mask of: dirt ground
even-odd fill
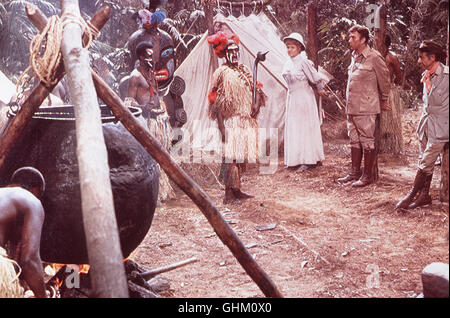
[[[405,150],[401,156],[381,155],[379,160],[380,178],[378,182],[361,189],[340,185],[335,180],[348,172],[350,158],[346,140],[326,137],[324,142],[326,158],[322,166],[307,172],[295,172],[283,169],[283,159],[280,158],[278,172],[263,176],[255,165],[246,171],[243,177],[243,190],[256,196],[240,205],[222,205],[223,191],[213,176],[214,169],[198,168],[205,174],[209,173],[210,177],[202,178],[200,173],[191,172],[193,177],[204,189],[256,261],[269,276],[284,296],[292,298],[359,297],[408,298],[415,297],[422,292],[421,272],[425,266],[433,262],[449,263],[449,206],[439,201],[440,166],[436,166],[431,192],[434,201],[432,205],[406,212],[395,211],[395,204],[410,190],[416,171],[418,145],[415,130],[421,110],[406,109],[403,117]],[[226,246],[221,242],[204,216],[188,197],[179,191],[176,199],[162,204],[157,208],[151,229],[145,239],[130,257],[134,260],[153,269],[193,257],[198,258],[197,262],[164,274],[170,281],[170,290],[162,293],[162,297],[217,298],[264,297],[263,293],[245,272]],[[331,121],[324,123],[323,131],[337,129],[336,122]],[[260,226],[270,228],[261,231]],[[341,122],[339,127],[346,130]]]

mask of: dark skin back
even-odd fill
[[[399,59],[398,58],[395,53],[388,51],[385,57],[386,64],[388,68],[390,73],[391,83],[393,83],[397,85],[401,85],[402,81],[402,73]]]
[[[9,255],[16,260],[22,269],[21,277],[23,278],[34,293],[36,297],[45,298],[46,294],[42,262],[40,256],[40,244],[42,227],[44,220],[44,210],[40,201],[35,195],[39,191],[37,188],[30,191],[24,189],[18,186],[8,186],[10,187],[0,188],[0,246],[5,246],[8,242],[17,247],[14,255]]]

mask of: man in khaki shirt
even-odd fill
[[[341,183],[347,183],[353,180],[352,187],[363,187],[374,182],[373,168],[376,157],[375,142],[375,132],[377,115],[383,110],[389,110],[389,106],[388,102],[390,87],[390,74],[385,62],[380,53],[367,45],[370,38],[370,33],[368,29],[363,26],[356,25],[349,29],[349,44],[352,51],[352,61],[348,69],[348,77],[346,97],[347,124],[348,132],[350,138],[351,156],[352,164],[351,169],[347,176],[337,179]],[[364,171],[361,171],[361,163],[364,154]]]

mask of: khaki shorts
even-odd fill
[[[347,125],[348,133],[350,140],[350,146],[353,148],[362,148],[366,150],[371,150],[375,149],[375,137],[376,119],[377,115],[365,115],[361,116],[349,115],[347,117]]]

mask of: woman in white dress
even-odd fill
[[[321,161],[325,159],[319,119],[318,109],[314,92],[311,84],[315,85],[320,95],[325,95],[324,86],[324,81],[311,62],[300,53],[306,49],[301,35],[297,33],[293,33],[282,40],[286,43],[288,55],[291,57],[284,66],[282,74],[288,85],[288,91],[286,105],[285,125],[284,136],[284,158],[286,166],[290,169],[295,169],[298,171],[303,171],[311,169],[321,164]]]

